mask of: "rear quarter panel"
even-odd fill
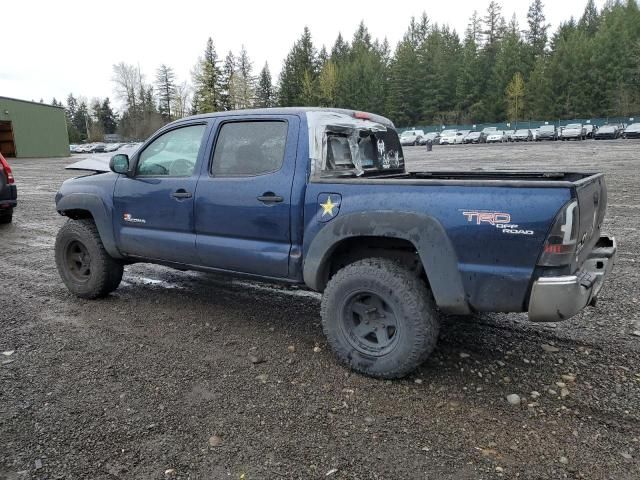
[[[436,185],[344,184],[310,183],[307,188],[305,207],[305,223],[303,251],[306,255],[315,236],[324,228],[330,228],[333,221],[340,216],[361,212],[399,212],[418,213],[430,217],[443,227],[455,253],[455,262],[464,290],[464,300],[475,311],[523,311],[537,260],[554,217],[571,196],[570,188],[502,187],[456,185]],[[318,196],[323,193],[341,194],[341,203],[338,215],[328,222],[321,222],[322,210],[318,203]],[[469,212],[508,214],[511,228],[501,228]],[[424,265],[431,284],[452,273],[432,271]],[[528,233],[510,233],[506,230],[523,231]],[[438,250],[438,244],[429,247]]]

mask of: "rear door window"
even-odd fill
[[[288,125],[286,121],[244,121],[225,123],[221,126],[214,152],[211,171],[214,176],[254,176],[267,174],[280,170],[283,164],[287,137]]]

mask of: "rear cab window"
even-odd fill
[[[350,176],[371,175],[390,172],[404,171],[404,158],[398,135],[390,122],[380,117],[360,118],[337,112],[313,111],[307,113],[309,129],[310,154],[312,161],[312,177]]]

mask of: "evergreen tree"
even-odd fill
[[[237,63],[237,75],[238,83],[237,108],[244,109],[252,107],[255,99],[255,79],[251,72],[253,68],[247,52],[243,44]]]
[[[266,108],[274,106],[275,102],[275,92],[273,87],[271,74],[267,63],[266,62],[260,73],[256,89],[256,106],[262,108]]]
[[[197,105],[197,112],[200,113],[220,111],[223,107],[222,99],[221,72],[218,57],[211,37],[209,37],[203,55],[199,60],[193,72],[194,96],[197,100],[193,105]]]
[[[236,109],[236,71],[236,58],[230,50],[225,58],[221,73],[221,79],[220,83],[221,89],[221,101],[223,110],[227,111]]]
[[[423,101],[425,90],[428,86],[421,77],[419,65],[420,58],[419,50],[425,41],[430,29],[429,20],[425,14],[417,21],[412,17],[407,31],[396,48],[395,53],[390,63],[388,76],[387,113],[397,122],[401,125],[416,125],[422,115]]]
[[[85,100],[81,100],[78,104],[77,108],[74,113],[72,120],[73,125],[75,129],[79,132],[80,137],[84,140],[88,138],[89,130],[89,113],[87,105]]]
[[[548,40],[547,31],[549,26],[546,22],[546,18],[543,11],[543,5],[542,0],[533,0],[529,8],[527,15],[528,29],[526,32],[526,39],[531,49],[534,59],[543,54]]]
[[[176,91],[175,80],[175,74],[172,68],[162,63],[158,69],[156,75],[156,86],[158,94],[159,106],[159,112],[164,118],[170,121],[172,118],[171,106]]]
[[[302,36],[295,43],[292,49],[287,56],[280,74],[279,87],[279,102],[281,106],[308,105],[307,102],[312,101],[314,83],[317,76],[317,53],[312,42],[310,30],[305,26]]]
[[[578,27],[586,33],[589,37],[593,37],[597,32],[599,27],[600,19],[598,11],[594,0],[588,0],[583,14],[578,23]]]
[[[547,70],[548,61],[544,56],[540,56],[536,60],[532,71],[530,75],[528,85],[525,94],[524,102],[526,106],[526,111],[529,118],[540,120],[546,118],[555,118],[556,115],[554,107],[554,101],[552,87],[552,83]]]
[[[483,19],[485,26],[484,34],[488,45],[492,45],[500,39],[501,27],[504,23],[504,19],[501,13],[502,7],[494,0],[492,0],[488,7],[486,16]]]
[[[97,117],[99,122],[100,123],[105,134],[111,134],[115,133],[117,125],[117,120],[116,116],[111,107],[109,97],[106,97],[102,102],[99,109]]]
[[[477,116],[479,110],[484,109],[479,89],[478,74],[478,45],[480,30],[476,21],[477,15],[475,11],[467,28],[461,53],[460,67],[458,71],[458,76],[456,80],[456,91],[457,107],[462,121],[478,121],[478,118],[471,114],[472,109]]]

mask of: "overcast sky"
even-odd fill
[[[203,50],[208,37],[212,35],[219,56],[223,57],[230,49],[237,52],[244,43],[254,64],[255,74],[268,61],[275,80],[283,59],[306,25],[310,27],[315,45],[331,47],[339,31],[349,40],[360,21],[364,21],[374,37],[387,37],[393,48],[405,31],[411,16],[419,16],[425,9],[432,22],[451,25],[462,36],[474,8],[483,16],[489,1],[456,0],[420,1],[409,2],[329,0],[310,2],[290,0],[197,1],[187,0],[157,1],[113,0],[100,2],[92,1],[13,0],[2,2],[2,29],[3,45],[0,66],[0,95],[31,100],[65,99],[70,92],[87,98],[113,96],[112,65],[121,61],[139,65],[148,81],[153,80],[157,66],[164,63],[174,68],[180,80],[189,80],[192,67]],[[545,14],[553,30],[562,21],[582,15],[586,0],[545,0]],[[526,15],[530,0],[503,1],[503,13],[508,20],[515,12],[522,30],[526,25]],[[601,7],[605,0],[595,2]]]

